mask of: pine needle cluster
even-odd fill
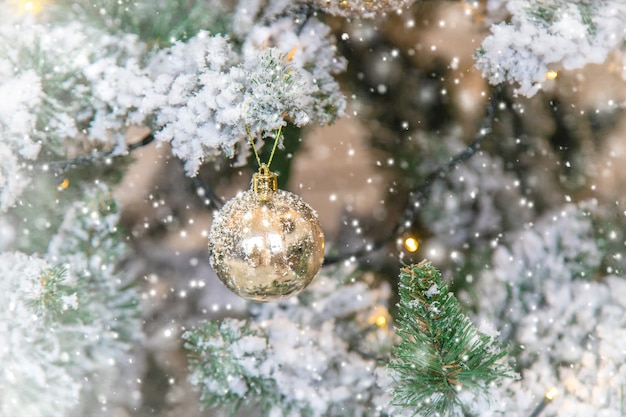
[[[264,377],[255,370],[255,363],[264,359],[267,343],[265,336],[262,332],[241,321],[227,319],[219,323],[208,321],[202,323],[199,327],[184,334],[185,346],[189,353],[189,364],[192,371],[190,381],[196,385],[200,384],[207,387],[201,394],[201,402],[203,406],[211,408],[221,406],[233,416],[244,403],[249,403],[259,399],[257,404],[263,411],[263,416],[277,400],[273,394],[275,390],[272,380]]]
[[[394,349],[389,367],[396,382],[393,392],[393,404],[413,411],[412,415],[445,416],[461,415],[463,405],[458,397],[463,390],[481,391],[502,377],[510,377],[513,373],[503,360],[506,352],[493,337],[479,332],[469,318],[461,311],[454,295],[450,293],[439,272],[429,262],[423,261],[416,265],[401,268],[399,292],[400,298],[396,332],[402,341]]]

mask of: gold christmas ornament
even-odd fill
[[[417,1],[415,0],[314,0],[326,12],[333,15],[347,17],[352,17],[371,18],[384,13],[398,12],[406,8]]]
[[[298,196],[292,193],[277,189],[277,176],[263,163],[258,172],[254,175],[251,189],[240,193],[226,204],[215,216],[209,235],[210,263],[220,279],[231,291],[247,300],[263,302],[281,300],[299,293],[309,285],[322,265],[324,254],[324,236],[315,211]]]

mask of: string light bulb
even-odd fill
[[[556,387],[551,387],[547,389],[541,402],[532,412],[528,417],[538,417],[542,413],[546,406],[556,398],[558,392]]]
[[[558,393],[558,390],[555,388],[557,387],[552,387],[548,389],[545,394],[545,399],[549,401],[551,401],[555,399]]]
[[[553,80],[557,78],[558,74],[559,73],[555,70],[550,69],[552,70],[547,71],[545,75],[545,78],[548,80]]]
[[[41,12],[46,1],[44,0],[30,0],[26,1],[22,0],[17,0],[16,3],[18,9],[20,13],[24,13],[37,14]]]
[[[385,307],[381,305],[377,305],[369,316],[367,320],[369,325],[374,325],[379,328],[386,328],[389,322],[389,312]]]
[[[69,178],[65,178],[59,185],[58,188],[60,190],[58,191],[67,189],[69,186],[69,182],[70,184]]]
[[[409,236],[405,238],[403,243],[405,248],[408,252],[412,253],[416,252],[419,248],[419,242],[414,237],[410,236]]]

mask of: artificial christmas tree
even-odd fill
[[[274,0],[42,1],[0,0],[0,286],[4,308],[0,322],[0,415],[193,416],[215,415],[322,416],[538,415],[619,416],[624,411],[624,263],[623,152],[624,51],[626,7],[619,1],[376,1]],[[224,288],[210,267],[209,251],[222,248],[225,226],[212,215],[249,185],[256,162],[271,161],[278,183],[263,189],[259,211],[267,210],[268,189],[289,190],[310,205],[301,226],[319,218],[326,239],[315,242],[298,232],[295,219],[259,217],[264,234],[245,251],[229,246],[227,256],[248,263],[246,276],[275,283],[306,268],[306,285],[324,256],[324,265],[307,288],[284,300],[260,304],[243,300]],[[228,227],[253,229],[245,212]],[[234,267],[225,272],[214,262],[218,274],[244,276]],[[260,269],[253,258],[267,260]]]

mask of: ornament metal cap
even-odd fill
[[[259,172],[253,175],[252,184],[252,189],[261,201],[266,201],[270,199],[273,194],[277,189],[277,175],[269,170],[269,168],[266,164],[262,164],[259,169]]]

